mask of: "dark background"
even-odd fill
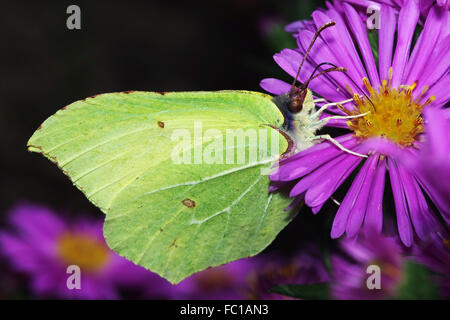
[[[273,61],[272,55],[287,45],[296,45],[291,36],[281,31],[282,26],[291,21],[308,18],[314,8],[321,5],[323,1],[288,0],[284,1],[222,0],[205,2],[195,1],[65,1],[3,1],[0,9],[0,27],[1,41],[0,132],[2,172],[0,182],[0,225],[4,224],[7,210],[22,201],[44,204],[62,213],[100,216],[101,212],[86,199],[55,166],[43,157],[26,151],[26,142],[40,124],[59,109],[75,101],[98,93],[129,90],[155,91],[241,89],[262,91],[258,84],[263,77],[277,77],[288,79]],[[320,227],[334,216],[336,208],[331,204],[314,217],[308,208],[303,208],[295,221],[282,232],[269,249],[287,253],[296,249],[305,238],[329,238],[329,229]],[[67,30],[66,25],[66,7],[75,3],[81,7],[81,30]]]

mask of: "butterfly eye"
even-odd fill
[[[303,100],[298,97],[297,97],[293,99],[289,105],[289,108],[290,112],[295,113],[297,113],[301,111],[303,104]]]

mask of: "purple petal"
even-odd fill
[[[333,14],[329,11],[329,16],[322,12],[315,11],[312,15],[317,27],[331,21],[336,21],[336,26],[327,29],[322,32],[321,35],[327,45],[335,58],[336,64],[347,68],[349,76],[358,84],[362,84],[362,78],[366,76],[365,72],[352,41],[348,33],[348,31],[343,20],[337,13]],[[350,84],[350,80],[346,82]]]
[[[279,53],[275,54],[273,57],[275,61],[284,71],[290,75],[290,76],[295,77],[296,74],[299,66],[302,59],[302,55],[296,51],[291,49],[284,49]]]
[[[361,80],[363,77],[367,77],[365,70],[357,51],[355,47],[351,36],[343,18],[336,10],[329,5],[329,10],[327,11],[328,21],[332,20],[336,22],[335,27],[327,29],[329,31],[334,34],[335,38],[333,39],[338,39],[338,43],[345,56],[347,57],[347,61],[351,61],[352,65],[348,66],[355,70],[355,76],[359,76],[355,79]],[[343,62],[342,57],[336,57]],[[335,55],[338,53],[333,51]],[[313,14],[313,19],[315,20]]]
[[[312,186],[307,192],[305,196],[305,201],[309,206],[314,207],[318,206],[322,204],[330,198],[331,196],[337,189],[347,178],[353,171],[355,169],[362,159],[360,157],[345,153],[344,154],[344,158],[340,162],[336,163],[334,168],[330,172],[326,173],[321,176],[319,181]],[[354,148],[353,151],[359,152],[359,148]]]
[[[415,47],[410,60],[409,63],[407,72],[409,73],[406,79],[403,83],[408,84],[412,83],[420,79],[421,80],[421,86],[434,84],[424,80],[423,73],[430,70],[436,70],[434,65],[431,69],[429,66],[429,61],[441,61],[445,55],[441,53],[437,56],[440,58],[435,57],[431,60],[431,55],[438,45],[438,40],[442,31],[447,24],[447,15],[446,10],[439,9],[437,6],[431,9],[426,21],[424,28],[421,34],[421,39]],[[450,38],[439,44],[441,52],[443,43],[447,53],[449,50]],[[447,71],[449,58],[447,55],[444,66],[445,70],[441,71],[440,75]]]
[[[426,230],[424,230],[425,226],[425,222],[422,218],[422,215],[419,213],[420,209],[416,193],[415,182],[411,176],[406,172],[404,168],[400,166],[398,169],[398,172],[400,176],[400,180],[402,184],[405,196],[405,199],[408,206],[412,223],[417,234],[420,239],[425,239],[427,234]]]
[[[331,72],[312,81],[310,85],[311,90],[320,93],[322,90],[322,96],[330,101],[341,101],[349,98],[350,96],[345,87],[346,82],[354,92],[360,91],[348,79],[345,75],[340,72]],[[310,52],[308,60],[312,60],[311,71],[317,65],[322,62],[329,62],[340,66],[340,61],[334,56],[325,42],[319,37],[316,41]],[[302,52],[305,52],[312,40],[314,33],[305,30],[300,32],[297,41],[299,48],[302,48]],[[326,93],[322,87],[325,78],[330,84],[331,88],[327,88]],[[338,87],[340,91],[336,91]],[[309,76],[308,74],[304,80]]]
[[[450,127],[448,123],[450,121],[443,119],[442,110],[437,109],[433,108],[429,108],[424,111],[426,121],[429,125],[428,124],[426,128],[427,132],[427,140],[423,150],[423,152],[428,152],[435,157],[439,159],[445,159],[449,157],[450,151],[449,131]]]
[[[310,82],[309,87],[312,91],[329,100],[334,101],[340,101],[346,99],[347,97],[342,95],[337,89],[336,85],[331,82],[327,76],[323,76],[313,80]],[[285,49],[278,54],[274,55],[274,59],[283,70],[293,77],[295,77],[303,57],[304,56],[295,50]],[[301,82],[305,82],[311,75],[315,67],[307,60],[302,67],[298,80]]]
[[[336,148],[336,146],[328,141],[325,141],[321,143],[318,143],[307,149],[303,150],[296,154],[284,160],[280,161],[280,165],[284,165],[285,164],[296,160],[304,157],[313,153],[320,152],[321,152],[325,149],[332,148]],[[356,139],[352,133],[348,133],[350,134],[343,135],[335,138],[340,144],[347,143],[347,141],[352,140],[356,143]]]
[[[269,193],[274,192],[284,187],[285,185],[286,187],[286,183],[284,182],[272,181],[269,187],[268,191]]]
[[[388,79],[388,71],[392,64],[392,54],[395,31],[396,31],[396,19],[395,10],[388,6],[382,5],[380,13],[380,24],[381,28],[379,30],[379,71],[381,80]]]
[[[353,207],[351,208],[346,227],[346,233],[348,237],[352,237],[356,235],[360,229],[362,225],[366,212],[368,204],[369,194],[372,194],[372,182],[374,179],[377,165],[378,155],[372,155],[364,164],[359,174],[362,176],[362,184],[359,192],[356,199]]]
[[[266,91],[272,94],[277,95],[279,95],[290,92],[291,85],[281,80],[272,78],[265,78],[267,79],[263,79],[260,83],[260,87],[261,87]]]
[[[371,85],[375,87],[379,87],[381,83],[378,74],[376,66],[370,44],[368,38],[366,30],[366,26],[360,18],[358,14],[354,8],[349,5],[344,3],[343,7],[347,18],[347,21],[356,41],[357,42],[366,67]]]
[[[288,181],[296,179],[309,172],[315,169],[315,168],[337,156],[340,150],[333,144],[327,141],[319,143],[288,158],[279,162],[279,168],[272,173],[269,177],[271,181]],[[345,146],[350,147],[356,145],[356,139],[354,139],[352,134],[346,135],[335,139]],[[323,158],[323,153],[329,157],[327,158]]]
[[[368,166],[366,161],[362,169],[358,173],[350,188],[347,192],[344,199],[339,207],[332,225],[331,236],[334,239],[339,237],[345,232],[349,215],[357,199],[359,193],[363,184],[367,171]]]
[[[403,243],[407,246],[411,246],[413,239],[413,233],[409,215],[408,208],[406,201],[404,192],[399,172],[396,164],[393,160],[389,162],[389,170],[396,211],[397,219],[397,224],[400,237]]]
[[[329,148],[324,149],[318,152],[311,153],[297,160],[281,165],[278,170],[270,175],[270,179],[273,181],[290,181],[299,178],[340,155],[342,151],[338,148],[332,144]],[[356,138],[343,142],[343,146],[347,148],[351,148],[356,145]],[[330,142],[326,142],[324,143],[331,144]]]
[[[421,175],[419,175],[418,178],[419,183],[429,196],[435,205],[441,213],[447,224],[447,226],[450,226],[450,201],[446,198],[440,196],[440,192],[437,186],[426,179]]]
[[[50,237],[54,237],[60,234],[66,227],[62,220],[57,218],[50,210],[45,207],[36,205],[26,204],[22,204],[13,208],[9,214],[11,217],[11,223],[18,229],[29,237],[41,236]]]
[[[406,68],[408,58],[413,35],[415,29],[418,21],[420,12],[417,1],[407,1],[406,5],[400,10],[398,22],[397,41],[393,62],[393,72],[392,87],[398,87],[402,82]]]
[[[324,204],[324,203],[318,206],[314,207],[311,208],[313,214],[317,214],[322,208]]]
[[[292,189],[290,193],[290,197],[296,196],[305,192],[309,188],[316,183],[320,183],[322,175],[331,173],[329,171],[340,170],[335,166],[343,161],[344,161],[347,155],[341,152],[339,152],[337,157],[324,164],[314,171],[310,173],[305,177],[298,182]]]
[[[301,21],[296,21],[288,24],[288,25],[285,26],[285,31],[290,33],[297,34],[301,30],[306,29],[314,32],[315,31],[315,27],[313,22],[310,20],[299,20]]]
[[[288,211],[290,210],[304,199],[304,197],[300,195],[301,196],[297,196],[289,205],[289,206],[284,209],[284,211]]]
[[[416,95],[421,92],[423,87],[426,86],[431,87],[440,79],[444,76],[448,74],[449,69],[450,53],[450,35],[438,44],[431,57],[427,58],[427,62],[431,61],[435,62],[432,67],[428,66],[424,69],[422,73],[418,75],[419,83],[418,87],[415,92],[415,96]],[[414,82],[417,78],[413,80]]]
[[[379,159],[376,170],[375,175],[371,189],[372,193],[369,202],[364,223],[368,228],[372,228],[378,232],[381,232],[383,223],[383,198],[385,183],[385,160],[380,158]]]
[[[416,190],[417,199],[419,206],[419,213],[422,217],[422,221],[424,222],[424,234],[428,237],[432,233],[438,231],[443,233],[442,227],[434,215],[433,211],[429,207],[426,199],[423,194],[423,192],[416,180],[414,180],[414,185]],[[414,224],[414,219],[413,222]]]
[[[392,142],[388,139],[376,137],[374,138],[369,138],[361,143],[361,151],[364,155],[370,152],[376,152],[394,157],[404,156],[403,152],[405,149],[396,144],[397,143]]]
[[[448,76],[445,76],[440,80],[435,83],[427,92],[422,100],[423,101],[425,101],[432,96],[436,97],[431,106],[436,107],[444,106],[449,100],[450,98],[450,90],[447,89],[450,87],[450,75],[446,75]]]

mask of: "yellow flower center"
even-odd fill
[[[349,115],[355,115],[364,114],[364,116],[351,119],[347,123],[350,129],[354,131],[357,136],[362,138],[379,137],[384,137],[402,146],[409,146],[413,144],[417,136],[424,131],[422,115],[423,108],[428,104],[432,102],[435,98],[431,97],[422,105],[419,101],[426,92],[428,88],[424,88],[421,93],[416,99],[411,95],[417,84],[413,83],[410,87],[402,85],[397,88],[391,87],[392,72],[392,68],[389,69],[389,80],[383,80],[382,84],[378,91],[373,88],[366,77],[362,79],[369,93],[369,99],[366,97],[361,98],[358,94],[354,94],[355,110],[350,111],[340,106],[339,107]]]
[[[58,252],[62,260],[68,265],[78,265],[82,271],[96,271],[102,268],[106,264],[109,259],[109,251],[105,244],[94,238],[84,234],[70,233],[70,232],[63,235],[58,241]]]
[[[390,263],[384,261],[376,260],[375,260],[368,264],[369,265],[376,265],[380,267],[380,269],[381,273],[389,277],[394,280],[397,280],[401,279],[402,273],[400,268]]]

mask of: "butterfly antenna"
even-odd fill
[[[371,100],[367,95],[355,81],[348,75],[347,70],[347,69],[343,67],[339,67],[332,63],[327,62],[323,62],[316,66],[311,75],[309,79],[305,82],[304,86],[307,87],[307,84],[312,80],[323,74],[334,71],[338,71],[343,72],[344,75],[358,88],[371,104],[374,109],[375,110],[376,110],[375,106]],[[332,66],[332,68],[326,69],[320,72],[319,74],[315,75],[315,74],[322,65],[328,65]]]
[[[307,50],[304,55],[300,65],[298,69],[297,73],[292,84],[292,87],[295,87],[296,83],[300,73],[302,67],[308,55],[314,44],[321,32],[327,28],[335,25],[336,23],[333,21],[326,23],[319,28],[314,35],[314,36]]]
[[[316,78],[317,78],[322,75],[327,73],[336,71],[345,73],[347,70],[346,68],[342,67],[334,66],[330,68],[323,70],[317,74],[316,73],[321,66],[328,64],[329,63],[321,63],[314,69],[311,75],[306,82],[303,83],[303,85],[306,89],[311,81]]]

